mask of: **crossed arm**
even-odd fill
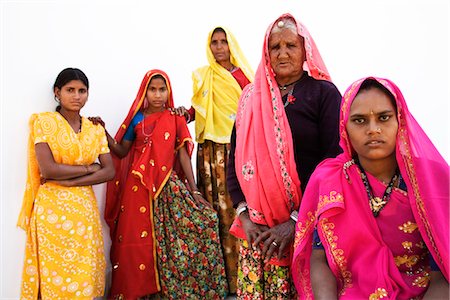
[[[41,175],[45,181],[55,182],[64,186],[83,186],[101,183],[113,179],[115,172],[113,163],[109,153],[99,155],[99,163],[95,163],[88,165],[75,165],[61,164],[56,162],[47,143],[39,143],[34,146]]]

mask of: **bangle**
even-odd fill
[[[85,169],[85,173],[88,174],[90,173],[89,168],[89,166],[87,165],[83,165]]]
[[[239,203],[237,208],[236,209],[236,216],[239,217],[244,211],[248,210],[248,207],[246,202],[243,201]]]
[[[202,193],[200,191],[196,190],[191,192],[195,195],[199,195],[202,196]]]
[[[298,221],[298,211],[295,210],[291,212],[290,217],[290,218],[296,222]]]

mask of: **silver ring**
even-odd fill
[[[278,244],[274,241],[273,240],[272,245],[275,245],[273,246],[278,247]]]

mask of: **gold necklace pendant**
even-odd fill
[[[388,202],[379,197],[372,197],[370,201],[370,206],[373,213],[377,215],[381,210],[387,203]]]

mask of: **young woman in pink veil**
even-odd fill
[[[448,297],[449,259],[449,180],[448,165],[408,110],[402,93],[394,83],[386,79],[370,77],[356,81],[346,91],[341,104],[340,129],[340,145],[345,152],[333,159],[327,159],[319,165],[313,174],[303,197],[296,227],[295,248],[292,266],[294,282],[301,299],[442,299]]]

